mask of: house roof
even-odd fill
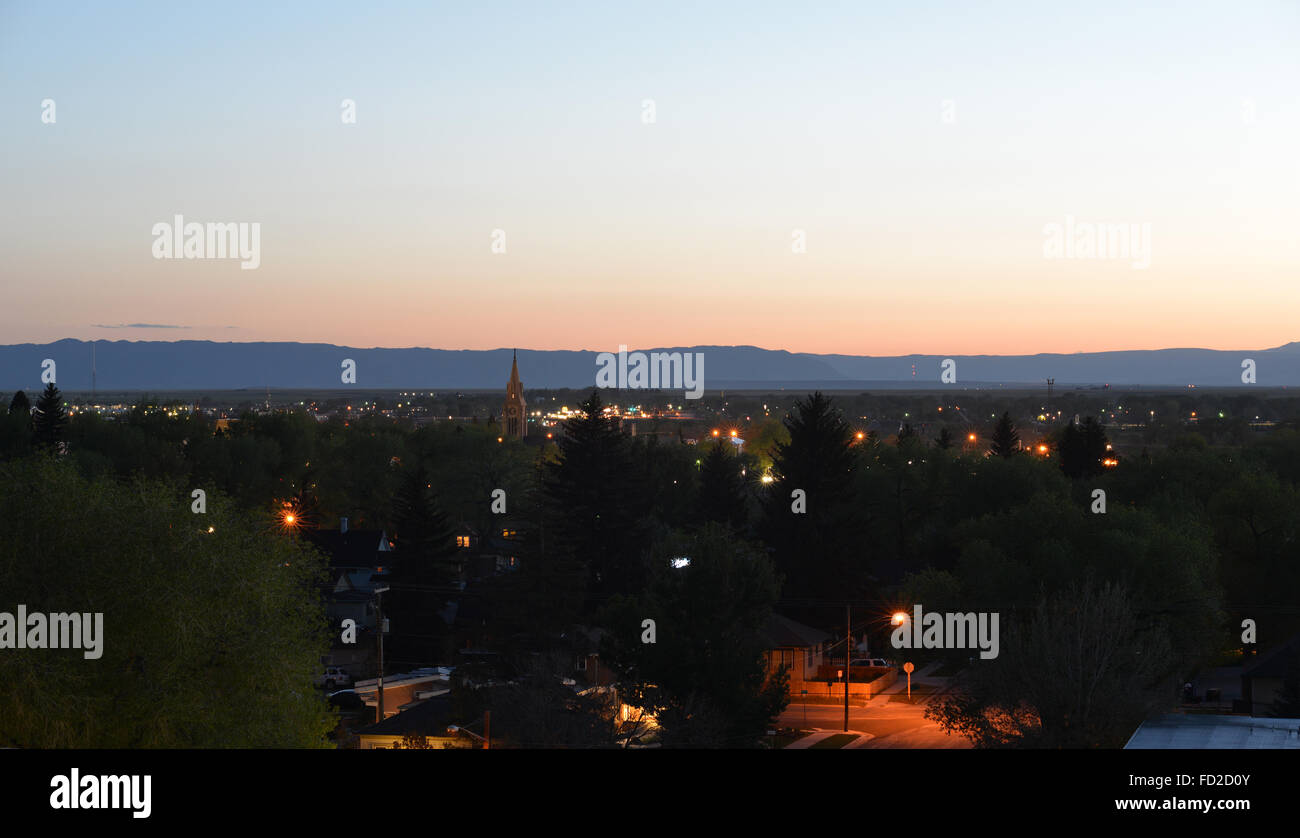
[[[1300,749],[1300,719],[1272,718],[1203,714],[1167,714],[1143,723],[1125,745],[1125,749]]]
[[[358,735],[401,736],[410,733],[439,737],[446,736],[446,728],[451,723],[451,702],[449,696],[443,695],[430,698],[383,720],[355,730]]]
[[[304,537],[329,557],[331,567],[372,567],[379,563],[379,553],[386,536],[384,530],[350,530],[344,533],[334,529],[308,531]]]
[[[1300,655],[1300,633],[1286,641],[1243,667],[1242,678],[1284,678],[1291,661],[1293,655]]]
[[[806,648],[819,645],[832,638],[829,634],[774,613],[770,617],[765,636],[765,640],[768,648]]]

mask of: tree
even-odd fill
[[[954,444],[954,439],[953,435],[948,427],[944,426],[940,431],[936,441],[936,446],[941,450],[948,450],[952,448]]]
[[[323,578],[320,555],[288,535],[277,533],[268,519],[236,510],[222,494],[209,491],[205,515],[191,512],[188,485],[139,479],[129,483],[81,478],[70,463],[49,458],[27,458],[0,465],[0,543],[24,546],[0,552],[0,587],[7,603],[24,603],[30,613],[102,613],[101,658],[89,660],[78,650],[5,650],[0,656],[0,746],[24,748],[276,748],[327,747],[333,721],[324,697],[311,684],[330,645],[319,590]]]
[[[24,392],[20,390],[13,396],[7,413],[0,417],[0,459],[10,459],[23,456],[31,452],[32,444],[32,423],[29,403]]]
[[[457,553],[452,532],[423,467],[416,464],[405,471],[394,502],[395,548],[389,570],[389,592],[384,609],[391,622],[392,659],[400,669],[436,663],[444,653],[443,644],[447,636],[447,627],[440,614],[445,605],[454,575],[453,561]]]
[[[764,536],[773,551],[778,571],[785,577],[785,597],[843,598],[844,592],[858,589],[864,576],[861,548],[857,535],[858,511],[855,504],[854,489],[857,455],[852,446],[853,432],[836,407],[820,391],[796,403],[793,411],[784,419],[791,441],[776,445],[772,470],[774,482],[768,486],[764,507]]]
[[[1134,613],[1132,601],[1121,584],[1085,582],[1044,598],[1031,614],[1013,615],[1002,630],[999,656],[972,666],[959,690],[929,708],[925,714],[948,732],[967,736],[977,747],[1084,748],[1120,747],[1145,716],[1170,698],[1175,682],[1160,668],[1170,649],[1163,626],[1146,624]]]
[[[1293,646],[1284,653],[1287,667],[1279,690],[1276,695],[1271,707],[1272,714],[1277,717],[1294,719],[1300,717],[1300,647]]]
[[[744,486],[738,459],[726,450],[720,439],[712,445],[703,459],[700,469],[700,494],[697,517],[700,522],[713,522],[727,525],[737,530],[741,529],[746,521]]]
[[[617,683],[621,702],[653,713],[657,719],[662,743],[667,747],[757,747],[772,718],[780,714],[788,702],[786,679],[767,678],[763,655],[771,610],[781,587],[770,559],[723,527],[711,523],[693,535],[668,539],[655,549],[648,588],[635,598],[617,598],[604,611],[601,623],[606,627],[601,655],[621,677]],[[641,642],[647,618],[656,621],[656,643]]]
[[[545,500],[546,552],[566,555],[586,570],[589,607],[602,597],[641,590],[644,580],[643,550],[650,524],[651,506],[645,490],[644,475],[633,453],[630,440],[620,429],[616,418],[605,416],[598,391],[593,389],[591,397],[580,405],[581,415],[567,421],[559,443],[559,460],[544,465],[543,492]]]
[[[1006,458],[1013,456],[1019,452],[1019,446],[1020,438],[1017,430],[1008,412],[1004,412],[998,421],[993,432],[991,450],[994,455]]]
[[[1079,426],[1072,422],[1063,429],[1057,446],[1060,456],[1060,465],[1065,474],[1073,479],[1096,476],[1104,470],[1102,462],[1106,456],[1107,437],[1103,426],[1092,417],[1087,417]]]
[[[68,419],[60,391],[51,381],[46,387],[37,401],[32,417],[35,441],[39,448],[54,450],[63,439],[64,432]]]

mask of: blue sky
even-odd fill
[[[1296,340],[1300,173],[1300,14],[1295,3],[1190,3],[1135,10],[1123,3],[756,4],[291,4],[116,4],[102,7],[53,2],[0,4],[0,144],[7,190],[0,207],[0,245],[6,254],[0,341],[157,337],[158,331],[102,330],[93,324],[154,323],[185,326],[167,336],[232,340],[290,339],[391,346],[582,348],[723,343],[868,354],[1064,351],[1190,345],[1244,349]],[[193,220],[261,223],[261,268],[242,272],[235,262],[154,260],[150,227],[179,213]],[[1044,261],[1043,226],[1066,218],[1152,225],[1152,267],[1139,272],[1118,261]],[[340,124],[341,99],[356,100],[357,124]],[[492,230],[507,231],[507,253],[489,251]],[[40,102],[55,99],[57,123],[42,124]],[[791,254],[792,230],[806,231],[807,253]],[[641,122],[642,100],[655,100],[655,124]],[[942,102],[951,99],[955,122],[941,120]]]

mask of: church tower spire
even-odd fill
[[[526,404],[523,394],[523,389],[518,370],[516,349],[512,353],[512,369],[507,388],[507,392],[502,412],[504,435],[516,438],[524,438],[526,434]]]

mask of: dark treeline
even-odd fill
[[[1002,654],[970,665],[960,693],[936,711],[941,723],[985,746],[1117,746],[1153,708],[1169,705],[1192,671],[1242,655],[1241,621],[1254,620],[1265,649],[1300,630],[1300,433],[1277,404],[1236,395],[1056,394],[1047,418],[1042,396],[1012,397],[995,407],[981,394],[981,422],[942,420],[932,395],[783,398],[727,398],[715,410],[779,426],[779,433],[753,433],[742,448],[706,437],[696,446],[623,432],[594,392],[554,440],[538,445],[500,438],[494,422],[411,424],[381,416],[320,421],[307,412],[246,413],[223,430],[201,415],[144,404],[116,420],[80,413],[54,432],[37,430],[43,413],[15,400],[0,426],[0,449],[11,462],[43,456],[95,485],[134,480],[170,487],[181,509],[198,487],[255,517],[292,503],[314,526],[331,527],[344,515],[356,526],[383,527],[393,536],[396,607],[426,615],[453,595],[456,582],[445,570],[454,526],[464,522],[485,533],[499,526],[491,510],[493,489],[505,489],[520,566],[472,591],[481,615],[472,637],[445,637],[406,655],[433,656],[471,643],[532,659],[595,645],[620,674],[619,688],[659,717],[665,745],[748,745],[783,704],[781,684],[763,680],[761,630],[772,610],[841,634],[845,604],[852,605],[854,633],[870,633],[873,648],[885,648],[891,611],[921,602],[928,611],[992,611],[1002,615]],[[895,399],[908,417],[893,434],[865,428],[863,399]],[[1147,414],[1152,446],[1123,444],[1105,405]],[[519,718],[547,718],[547,692],[503,698],[533,710]],[[578,725],[569,744],[609,744],[609,728]],[[513,732],[518,741],[541,743],[548,734],[521,721]],[[657,622],[657,643],[641,643],[646,618]],[[1256,414],[1281,424],[1265,433],[1250,428]],[[1074,422],[1076,397],[1099,409]],[[400,604],[401,589],[427,594]]]

